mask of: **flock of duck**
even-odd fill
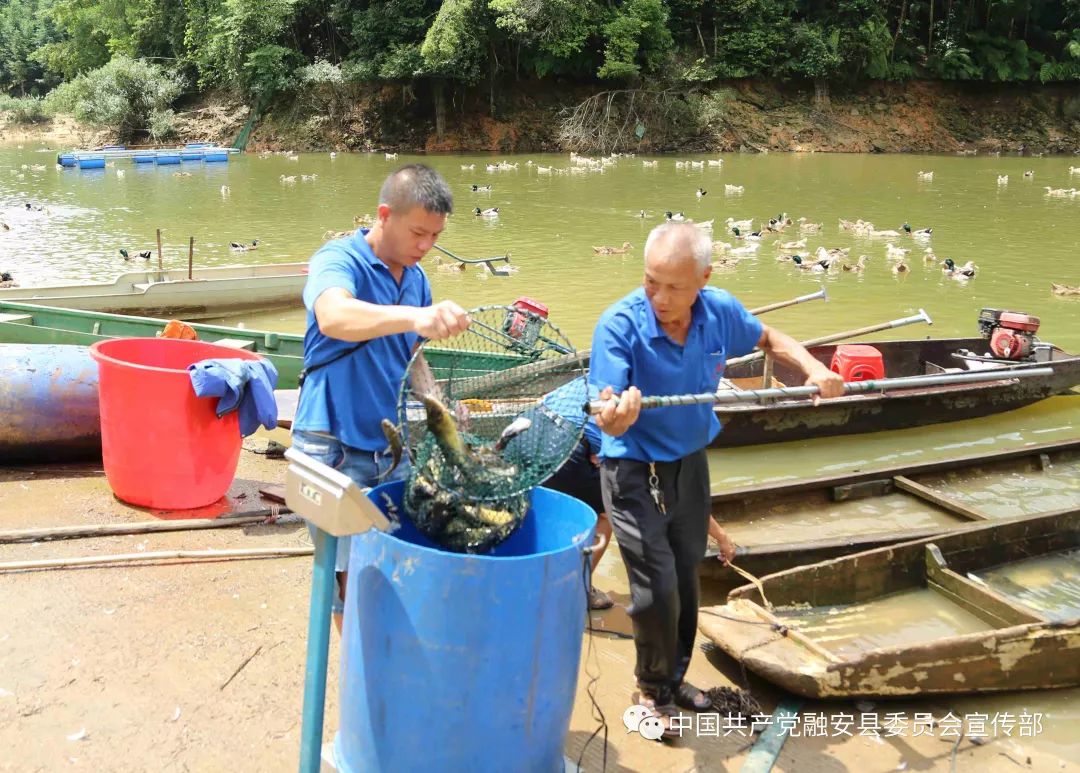
[[[762,222],[757,229],[755,219],[738,220],[728,217],[724,224],[725,240],[713,241],[715,269],[733,270],[741,260],[758,257],[761,246],[772,239],[777,250],[776,261],[789,264],[795,270],[815,273],[838,272],[863,273],[873,256],[861,253],[855,261],[850,260],[850,248],[818,246],[813,252],[807,249],[808,237],[821,233],[823,225],[801,217],[794,219],[783,213]],[[979,273],[979,267],[971,260],[959,265],[953,258],[939,259],[929,244],[933,228],[914,228],[905,222],[899,229],[879,229],[869,221],[839,219],[839,229],[869,240],[885,240],[884,255],[892,274],[901,275],[911,271],[908,261],[915,245],[919,245],[918,257],[924,265],[939,265],[943,275],[961,282],[970,281]],[[594,158],[571,152],[567,167],[545,166],[528,160],[522,165],[540,175],[580,175],[604,172],[622,159],[636,157],[633,153],[611,155]],[[459,165],[462,171],[476,171],[478,166],[489,173],[519,170],[522,163],[499,161],[480,165],[473,163]],[[674,161],[675,168],[688,170],[723,167],[723,159]],[[663,218],[670,221],[688,222],[712,234],[715,221],[694,221],[682,212],[666,211]],[[619,245],[596,245],[592,247],[594,255],[626,255],[634,248],[628,240]],[[433,258],[436,269],[442,272],[464,272],[472,263]],[[1064,198],[1080,196],[1080,189],[1045,186],[1046,196]],[[318,180],[318,174],[279,175],[280,184],[287,185]],[[499,219],[500,207],[476,207],[471,212],[477,219],[494,220]],[[124,261],[152,258],[152,250],[130,251],[122,247],[118,252]],[[258,248],[259,240],[229,242],[231,252],[247,252]],[[1051,291],[1059,295],[1080,296],[1080,288],[1053,282]],[[296,151],[260,152],[259,159],[280,155],[293,162],[300,161]],[[725,196],[736,196],[746,192],[743,185],[724,184],[722,191]],[[493,184],[471,183],[469,187],[472,193],[491,193]],[[369,215],[353,217],[355,227],[371,226],[373,218]],[[341,238],[356,233],[351,231],[326,231],[324,239]],[[917,180],[933,182],[934,170],[918,170]],[[0,287],[14,285],[14,279],[5,272],[0,277]],[[660,160],[642,159],[644,169],[659,168]],[[25,208],[31,211],[48,212],[44,206],[27,201]],[[699,186],[694,193],[699,201],[710,194],[708,189]],[[997,175],[998,186],[1008,185],[1009,175]],[[386,161],[397,161],[398,153],[384,153]],[[1080,175],[1080,167],[1069,166],[1069,176]],[[25,171],[39,171],[44,165],[22,166]],[[230,188],[224,184],[220,190],[222,197],[230,196]],[[11,230],[11,226],[0,220],[0,232]],[[1034,179],[1034,170],[1023,172],[1024,179]],[[519,268],[508,264],[505,273],[515,273]],[[650,218],[650,213],[640,209],[637,217]],[[904,239],[911,239],[912,248],[902,246]],[[480,269],[492,270],[490,265],[480,263]],[[191,176],[185,172],[176,172],[176,176]],[[339,154],[330,152],[331,160]]]
[[[728,217],[723,225],[731,241],[712,241],[715,260],[712,264],[715,269],[734,269],[742,259],[756,258],[763,243],[772,238],[778,252],[776,262],[789,262],[796,270],[817,273],[839,271],[863,273],[871,256],[863,253],[854,263],[849,260],[850,248],[828,248],[820,245],[814,252],[807,252],[808,236],[821,233],[824,224],[801,217],[794,220],[785,212],[766,221],[756,230],[754,218],[741,220]],[[909,237],[915,243],[928,244],[933,232],[932,228],[914,228],[906,222],[898,229],[878,229],[869,221],[839,219],[839,230],[848,231],[865,238],[899,240]],[[932,248],[926,246],[921,256],[924,264],[939,264],[945,276],[964,282],[975,277],[979,267],[971,261],[959,266],[951,257],[940,262]],[[911,270],[906,258],[913,250],[888,241],[885,245],[885,254],[893,274],[904,274]],[[679,212],[666,211],[665,220],[690,223],[712,235],[715,220],[695,222]],[[593,246],[594,255],[619,255],[628,253],[633,247],[628,241],[619,246]],[[791,228],[795,238],[785,240],[783,235]],[[648,217],[648,212],[641,210],[638,217]]]

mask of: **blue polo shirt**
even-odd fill
[[[364,451],[380,451],[388,445],[379,423],[384,417],[396,421],[399,388],[418,336],[412,332],[370,339],[362,348],[308,374],[302,389],[293,427],[299,430],[329,433],[345,445]],[[314,313],[315,302],[324,291],[331,288],[343,288],[359,300],[384,305],[429,306],[432,302],[429,280],[419,266],[405,268],[399,285],[384,263],[376,257],[364,237],[368,230],[364,229],[349,238],[332,240],[317,251],[309,263],[309,274],[303,294],[307,315],[304,354],[305,368],[325,362],[357,344],[325,336],[320,332]]]
[[[589,381],[599,390],[611,385],[617,393],[632,385],[638,387],[644,396],[715,392],[727,359],[751,352],[761,338],[763,325],[726,291],[706,286],[699,294],[692,308],[691,322],[685,345],[676,344],[660,327],[643,288],[637,289],[607,309],[598,321],[593,337]],[[711,404],[642,410],[637,421],[620,438],[602,433],[601,458],[625,458],[648,462],[674,461],[707,446],[721,429]]]

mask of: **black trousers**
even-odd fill
[[[601,468],[602,495],[628,574],[631,593],[630,616],[633,622],[637,660],[635,672],[640,688],[654,697],[665,698],[682,682],[691,659],[696,633],[700,593],[698,569],[706,551],[710,505],[710,487],[706,453],[703,449],[674,462],[655,463],[666,512],[661,512],[649,491],[649,464],[627,459],[605,459]]]

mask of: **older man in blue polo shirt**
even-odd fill
[[[444,229],[447,215],[452,211],[452,195],[444,179],[432,168],[416,164],[400,168],[388,177],[380,190],[377,220],[372,228],[360,230],[352,237],[330,241],[313,256],[303,297],[307,312],[303,380],[293,430],[293,446],[344,473],[362,486],[374,486],[392,465],[380,420],[396,416],[398,391],[413,351],[421,337],[437,341],[464,331],[470,322],[463,308],[448,300],[433,305],[430,284],[419,264]],[[337,567],[340,597],[335,607],[335,621],[340,631],[350,540],[342,537],[338,543]],[[425,391],[433,387],[430,371],[423,362],[412,374],[414,390]],[[404,463],[388,479],[402,479],[408,472]]]
[[[710,511],[710,483],[705,449],[721,428],[711,406],[678,406],[640,412],[641,394],[666,395],[715,391],[726,360],[759,347],[779,361],[800,368],[825,398],[842,395],[842,380],[788,335],[763,325],[727,292],[707,286],[711,271],[711,240],[707,234],[691,224],[668,223],[655,228],[646,240],[644,285],[608,308],[597,323],[593,339],[589,381],[608,402],[596,418],[601,431],[601,484],[605,508],[614,528],[629,577],[637,661],[638,702],[653,710],[667,729],[676,705],[698,711],[712,708],[705,694],[685,681],[696,635],[699,598],[698,567],[705,554]],[[724,560],[733,558],[735,545],[724,534],[720,544]]]

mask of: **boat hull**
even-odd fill
[[[97,367],[84,346],[33,346],[0,344],[0,458],[5,462],[58,462],[101,457],[101,450]]]
[[[878,470],[735,489],[712,495],[711,511],[738,546],[735,564],[757,577],[911,540],[954,532],[1027,514],[1033,517],[1068,508],[1080,508],[1080,487],[1067,485],[1056,471],[1071,469],[1080,459],[1080,438],[916,464],[904,464]],[[712,551],[701,565],[699,576],[717,589],[729,589],[744,583],[746,579],[721,562]],[[968,484],[953,485],[961,481],[998,481],[1021,479],[1029,484],[1025,489],[1012,491],[1006,486],[999,487],[992,503],[980,503],[963,495]]]
[[[22,303],[0,302],[0,343],[90,345],[99,341],[122,337],[155,337],[163,331],[167,323],[166,319],[61,308]],[[282,390],[296,389],[303,364],[304,336],[300,335],[208,324],[192,323],[192,327],[201,341],[217,343],[257,353],[271,362],[278,371],[278,387]],[[475,358],[456,350],[445,350],[429,346],[425,353],[435,378],[446,378],[453,369],[468,369],[472,372],[501,370],[529,362],[528,358],[512,353],[496,354],[476,351]]]
[[[1053,368],[1054,374],[1044,377],[903,390],[884,394],[863,394],[822,401],[815,407],[810,400],[781,401],[766,405],[739,405],[719,406],[714,410],[723,428],[710,446],[716,448],[802,440],[825,436],[866,433],[978,418],[1023,407],[1068,390],[1080,384],[1080,359],[1055,349],[1055,359],[1044,364]],[[984,338],[873,342],[882,352],[888,377],[924,375],[936,369],[955,367],[960,363],[950,356],[962,348],[980,352],[987,347]],[[759,362],[733,366],[724,376],[737,379],[762,378],[763,364]],[[802,375],[777,367],[774,377],[789,385],[801,385]],[[836,346],[813,347],[810,352],[824,364],[829,365]]]
[[[702,610],[701,629],[708,638],[751,670],[790,691],[809,698],[901,697],[914,695],[974,693],[1070,687],[1080,683],[1080,618],[1068,612],[1055,616],[1001,595],[981,581],[969,579],[974,572],[1041,556],[1075,551],[1080,545],[1080,507],[1063,512],[1015,519],[875,550],[761,577],[761,587],[746,585],[732,592],[726,605]],[[987,629],[958,635],[940,635],[913,645],[872,646],[843,656],[826,648],[827,637],[819,641],[786,624],[784,618],[764,609],[762,595],[779,608],[806,605],[822,608],[865,603],[913,588],[926,588],[985,621]],[[878,621],[875,634],[880,635],[889,625]]]
[[[307,263],[290,263],[196,269],[188,280],[186,270],[128,272],[108,283],[9,288],[0,290],[0,302],[17,302],[98,312],[162,316],[187,319],[201,319],[247,313],[302,304],[302,291],[307,278]]]

